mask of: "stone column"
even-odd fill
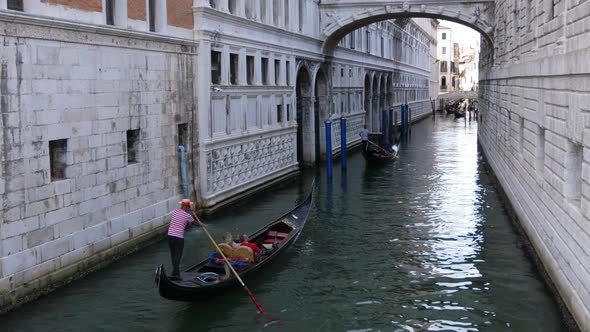
[[[246,0],[242,1],[237,1],[236,4],[236,13],[233,13],[236,15],[240,17],[246,17],[245,2],[248,1],[252,1],[250,0]]]
[[[229,13],[229,7],[228,0],[217,0],[218,8],[221,11],[227,13]]]
[[[225,45],[222,50],[220,65],[221,67],[221,80],[220,84],[223,85],[229,85],[230,83],[230,71],[229,73],[230,65],[230,59],[229,46]]]
[[[247,56],[245,48],[241,48],[243,49],[240,49],[238,57],[239,57],[238,64],[238,84],[242,85],[246,85],[247,83],[247,60],[246,56]]]
[[[255,21],[257,22],[261,22],[261,21],[260,2],[265,0],[248,0],[253,2],[252,7],[253,5],[253,16],[255,17]]]
[[[205,7],[210,8],[210,4],[209,0],[193,0],[193,7]]]

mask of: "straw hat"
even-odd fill
[[[184,199],[178,203],[182,206],[189,206],[189,207],[193,205],[193,202],[188,199]]]

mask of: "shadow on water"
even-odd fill
[[[348,167],[344,172],[336,162],[332,179],[326,179],[324,166],[250,198],[204,217],[210,232],[217,239],[227,230],[235,234],[252,232],[290,209],[307,194],[313,178],[318,173],[313,208],[301,237],[280,259],[245,281],[265,309],[283,322],[269,321],[259,315],[247,295],[239,287],[202,302],[188,303],[168,301],[159,297],[153,279],[156,265],[162,262],[169,266],[168,244],[161,242],[0,318],[1,331],[132,331],[226,331],[230,329],[265,331],[365,331],[391,330],[476,331],[482,330],[559,331],[563,329],[557,307],[526,254],[484,169],[477,148],[477,126],[442,116],[433,121],[423,121],[413,126],[411,135],[400,147],[400,160],[378,167],[368,164],[358,151],[349,154]],[[186,267],[209,255],[212,248],[200,230],[192,228],[187,235],[182,265]]]

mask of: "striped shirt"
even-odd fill
[[[180,238],[184,238],[184,234],[187,223],[196,223],[190,213],[189,213],[179,208],[173,211],[168,231],[168,235]]]

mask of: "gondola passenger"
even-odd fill
[[[255,258],[260,254],[262,250],[254,243],[249,242],[249,237],[247,234],[243,234],[241,237],[242,242],[239,243],[240,246],[245,246],[251,248],[254,254],[254,258]]]

